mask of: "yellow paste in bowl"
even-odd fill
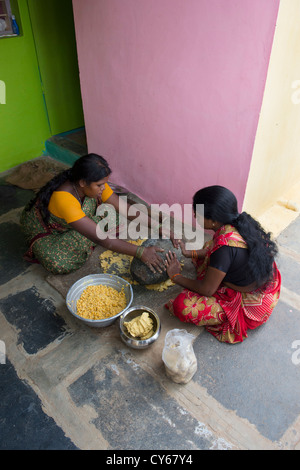
[[[150,338],[154,333],[153,326],[153,321],[148,312],[144,312],[139,316],[135,317],[135,318],[128,322],[124,322],[124,325],[132,336],[138,338],[142,340]]]

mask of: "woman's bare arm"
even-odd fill
[[[129,214],[132,213],[131,205],[127,203],[121,198],[117,194],[113,193],[104,203],[110,204],[114,207],[116,211],[125,217],[129,220],[133,220],[138,216],[135,214]],[[141,211],[139,215],[139,222],[142,221],[144,226],[151,228],[158,229],[157,233],[161,236],[163,236],[162,217],[162,213],[157,214],[157,220],[154,220],[151,213],[151,211],[145,204],[145,210]],[[179,243],[176,239],[172,231],[170,231],[170,238],[175,248],[179,248]]]
[[[208,267],[206,274],[203,280],[195,280],[184,277],[181,273],[181,266],[175,254],[170,252],[166,255],[167,261],[166,259],[167,271],[169,276],[173,282],[185,288],[204,296],[210,297],[215,293],[220,285],[226,274],[216,268]]]
[[[95,243],[115,252],[121,253],[132,256],[136,255],[138,247],[135,245],[119,239],[112,239],[105,235],[105,233],[101,232],[101,239],[98,235],[100,235],[100,231],[97,232],[97,224],[93,220],[86,216],[77,221],[70,223],[72,227],[81,234]],[[161,257],[157,255],[157,251],[164,251],[159,248],[152,246],[144,249],[141,259],[143,262],[147,263],[155,269],[161,272],[165,267]]]

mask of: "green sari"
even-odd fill
[[[29,246],[28,251],[24,254],[24,259],[29,262],[41,264],[47,271],[56,274],[64,274],[69,273],[78,269],[86,262],[96,244],[75,230],[65,220],[51,214],[47,225],[43,222],[40,212],[35,204],[29,211],[26,206],[23,210],[20,221],[24,235]],[[82,205],[82,209],[85,214],[97,224],[104,217],[95,215],[98,206],[96,199],[85,197]]]

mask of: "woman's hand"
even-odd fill
[[[142,254],[141,259],[150,269],[153,272],[157,272],[157,271],[161,273],[166,270],[163,259],[158,255],[157,256],[157,252],[163,252],[165,251],[157,246],[153,246],[151,247],[145,247]]]
[[[180,240],[179,243],[183,256],[185,256],[187,258],[192,258],[193,263],[196,264],[197,264],[197,259],[204,259],[207,253],[207,249],[193,250],[186,250],[184,242]]]
[[[176,274],[179,274],[181,271],[181,265],[177,258],[176,254],[169,251],[169,252],[166,256],[166,262],[167,272],[170,278]]]

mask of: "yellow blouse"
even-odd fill
[[[65,220],[67,223],[71,223],[81,219],[86,216],[82,209],[79,201],[71,193],[64,191],[54,191],[49,201],[48,210],[54,215]],[[105,187],[103,191],[101,197],[103,203],[113,194],[113,191],[106,182]]]

